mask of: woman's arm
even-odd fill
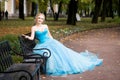
[[[24,37],[30,40],[33,40],[35,36],[35,28],[33,26],[31,29],[31,36],[26,35],[22,34]]]
[[[50,32],[48,26],[46,24],[46,26],[48,30],[48,36],[53,39],[53,37]]]

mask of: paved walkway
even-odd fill
[[[66,46],[71,48],[76,51],[80,52],[86,50],[86,49],[92,52],[100,54],[99,55],[99,57],[104,59],[104,62],[102,66],[98,67],[97,67],[92,71],[87,71],[81,74],[76,74],[60,77],[54,77],[42,75],[42,80],[120,80],[120,27],[115,27],[117,28],[111,28],[99,29],[93,30],[82,32],[78,33],[80,34],[74,35],[73,35],[66,41],[64,43]]]

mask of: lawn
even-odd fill
[[[120,19],[118,18],[113,19],[109,18],[106,19],[106,22],[100,22],[100,21],[96,24],[92,24],[91,22],[91,18],[81,18],[81,21],[77,22],[75,26],[70,25],[66,25],[66,20],[65,18],[61,18],[57,21],[55,21],[50,18],[48,18],[45,22],[46,25],[47,23],[51,32],[55,38],[58,38],[58,36],[67,34],[70,34],[77,31],[82,31],[92,29],[102,28],[111,27],[119,26]],[[31,30],[31,26],[34,25],[34,19],[30,17],[28,18],[27,18],[23,21],[24,20],[16,19],[6,20],[0,21],[0,37],[2,37],[8,35],[18,35],[29,32]],[[55,35],[56,33],[57,35],[57,36]]]
[[[100,22],[100,18],[99,17],[99,22],[96,24],[92,24],[91,22],[91,18],[81,18],[81,21],[75,23],[77,24],[75,26],[71,25],[67,25],[66,22],[66,18],[61,18],[57,21],[55,21],[51,18],[47,18],[47,19],[44,23],[48,25],[51,33],[52,33],[53,37],[59,40],[60,39],[69,35],[76,32],[79,32],[87,30],[94,29],[104,28],[113,27],[120,26],[120,18],[115,17],[114,19],[108,18],[107,17],[105,22]],[[16,42],[17,44],[16,40],[17,42],[17,36],[23,34],[27,33],[31,31],[31,26],[35,25],[34,24],[34,19],[32,17],[28,17],[24,20],[18,19],[14,19],[4,20],[0,21],[0,41],[8,39],[6,40],[8,40],[12,42]]]

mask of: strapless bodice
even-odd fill
[[[37,30],[35,33],[35,36],[37,40],[41,43],[43,43],[47,41],[47,40],[51,38],[48,36],[48,30],[46,29],[43,30],[45,31],[41,31]]]

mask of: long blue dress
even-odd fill
[[[46,69],[47,72],[45,73],[48,75],[56,76],[60,76],[70,74],[75,74],[84,72],[88,70],[92,70],[97,66],[101,65],[103,62],[103,60],[98,58],[95,54],[87,51],[83,52],[80,52],[80,53],[73,50],[69,48],[68,48],[61,43],[55,39],[51,39],[48,35],[48,30],[46,29],[43,30],[45,31],[37,31],[36,30],[35,35],[39,42],[38,43],[34,48],[35,49],[43,48],[47,48],[50,49],[51,53],[51,55],[47,62]],[[41,51],[37,50],[34,50],[35,55],[36,54],[41,54],[42,56]]]

